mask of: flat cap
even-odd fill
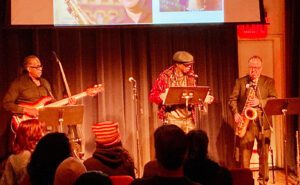
[[[177,51],[173,56],[173,60],[177,63],[194,63],[194,59],[192,55],[188,52],[184,51]]]

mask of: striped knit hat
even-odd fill
[[[104,146],[110,146],[115,144],[121,141],[121,139],[119,130],[119,126],[118,122],[106,121],[105,122],[95,123],[92,127],[92,131],[94,132],[95,136],[96,143],[100,144]]]

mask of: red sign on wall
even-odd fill
[[[249,24],[237,25],[237,32],[239,37],[242,38],[265,38],[268,34],[268,26],[269,20],[270,19],[266,18],[266,24]]]

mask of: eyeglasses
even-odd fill
[[[262,68],[260,67],[255,67],[249,66],[249,69],[256,70],[258,70]]]
[[[182,65],[186,66],[184,67],[188,67],[192,66],[192,63],[182,63]]]
[[[38,69],[42,69],[44,67],[41,65],[37,65],[39,66],[28,66],[31,68]]]

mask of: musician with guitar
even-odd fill
[[[32,118],[38,118],[39,109],[48,106],[56,107],[61,106],[68,104],[72,105],[76,103],[76,99],[78,99],[87,95],[92,96],[103,90],[103,86],[97,86],[88,89],[84,92],[74,95],[62,100],[56,101],[52,94],[50,83],[46,79],[42,77],[42,73],[43,67],[38,57],[34,55],[30,55],[25,58],[23,64],[24,71],[22,75],[16,78],[11,84],[3,99],[3,105],[4,109],[5,109],[13,114],[12,124],[12,130],[15,131],[21,121]]]
[[[37,101],[44,97],[47,97],[47,103],[55,101],[55,98],[53,97],[50,83],[44,78],[42,77],[42,73],[43,67],[38,57],[34,55],[30,55],[24,58],[23,67],[23,74],[15,79],[11,84],[3,99],[3,107],[8,111],[15,115],[21,116],[26,115],[29,117],[36,118],[38,115],[38,110],[36,107],[24,106],[19,106],[20,104],[25,103],[32,103]],[[76,99],[70,97],[69,104],[76,104]]]
[[[262,69],[262,59],[257,56],[253,56],[248,61],[249,74],[236,80],[235,86],[229,99],[229,106],[233,114],[236,127],[236,147],[238,147],[238,162],[240,162],[242,168],[250,168],[250,161],[255,140],[256,138],[258,144],[257,146],[259,157],[259,175],[258,180],[260,184],[265,184],[268,180],[268,152],[270,144],[270,139],[272,124],[271,119],[264,114],[263,108],[268,98],[276,98],[276,93],[274,83],[274,79],[263,75],[261,75]]]
[[[13,81],[4,97],[3,102],[3,107],[8,111],[14,114],[26,114],[30,116],[34,117],[38,116],[38,110],[33,108],[26,108],[18,106],[18,104],[23,103],[27,103],[34,102],[38,100],[43,97],[48,96],[52,97],[52,92],[50,84],[47,80],[41,77],[42,73],[43,67],[38,57],[32,55],[29,56],[25,57],[23,64],[23,74]]]

